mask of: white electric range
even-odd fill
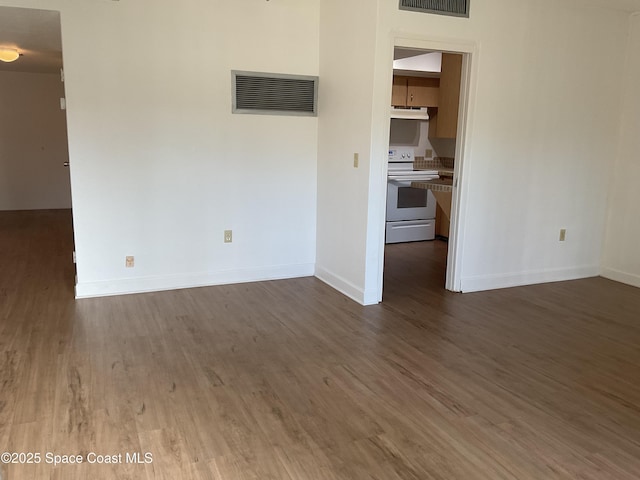
[[[439,179],[438,170],[414,170],[414,149],[410,147],[390,147],[389,153],[387,201],[386,228],[386,243],[395,243],[430,240],[435,239],[436,200],[430,190],[411,188],[411,181],[421,181]]]

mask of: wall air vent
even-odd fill
[[[238,114],[296,115],[301,116],[317,116],[317,105],[318,77],[237,71],[232,71],[232,93],[233,99],[232,112]]]
[[[400,9],[427,13],[431,13],[454,16],[467,17],[469,16],[469,0],[400,0]]]

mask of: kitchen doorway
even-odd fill
[[[67,284],[71,293],[75,284],[74,243],[65,92],[60,11],[56,11],[2,6],[0,10],[0,48],[4,56],[0,64],[0,172],[0,217],[3,227],[3,243],[14,246],[14,251],[2,251],[13,263],[20,251],[23,255],[23,261],[29,263],[35,256],[40,259],[29,268],[46,269],[55,264],[65,271],[57,277]],[[52,256],[61,256],[65,261],[51,260],[44,255],[45,250]],[[26,232],[34,232],[29,238],[23,237]]]
[[[468,95],[471,53],[411,46],[395,45],[393,59],[393,78],[390,121],[387,205],[383,283],[383,296],[396,296],[427,287],[429,291],[460,291],[455,278],[460,266],[456,264],[457,250],[451,251],[450,246],[459,247],[459,237],[454,236],[461,231],[456,222],[456,212],[460,203],[457,188],[460,175]],[[403,207],[417,214],[403,222],[395,221],[391,212]],[[398,168],[398,156],[405,160],[402,168]],[[414,204],[403,203],[403,197],[413,199]]]

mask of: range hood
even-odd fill
[[[391,107],[391,113],[390,118],[402,119],[419,120],[429,120],[428,109],[426,108],[407,108]]]

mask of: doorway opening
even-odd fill
[[[13,251],[3,250],[4,260],[25,265],[34,270],[55,268],[58,274],[55,278],[65,283],[65,291],[73,292],[75,276],[71,190],[60,12],[56,11],[2,6],[0,10],[0,48],[7,52],[15,52],[16,59],[9,57],[0,62],[0,176],[0,217],[3,228],[3,244]]]
[[[465,74],[469,64],[469,54],[442,50],[395,46],[394,51],[388,167],[383,288],[384,296],[414,294],[424,298],[427,293],[443,295],[446,289],[455,290],[452,265],[448,264],[452,256],[449,246],[455,232],[455,197],[460,169],[458,151],[464,122],[462,117],[468,89],[465,85]]]

